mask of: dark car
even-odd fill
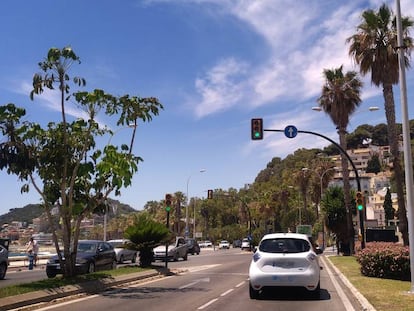
[[[117,261],[114,249],[109,243],[98,240],[78,240],[77,254],[75,268],[77,274],[84,274],[106,269],[115,269]],[[53,278],[58,274],[62,274],[58,256],[56,255],[48,260],[46,267],[46,273],[49,278]]]
[[[196,239],[188,238],[187,237],[186,242],[188,246],[188,253],[192,254],[192,255],[196,254],[199,255],[200,253],[200,247]]]

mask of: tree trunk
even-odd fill
[[[348,159],[345,155],[341,153],[341,163],[342,169],[343,181],[344,201],[346,209],[347,229],[346,241],[347,247],[343,248],[347,250],[343,255],[350,255],[354,253],[354,233],[353,220],[350,195],[349,171],[348,167],[349,167]],[[347,151],[346,134],[346,129],[340,127],[338,131],[340,141],[340,145],[343,150]]]
[[[398,200],[398,208],[399,230],[402,235],[404,245],[409,245],[407,212],[406,210],[404,194],[404,179],[398,144],[398,136],[395,118],[395,107],[392,86],[392,84],[383,84],[384,107],[387,121],[388,131],[388,139],[391,153],[393,157],[393,166],[395,182]]]

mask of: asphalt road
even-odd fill
[[[165,311],[210,310],[218,311],[231,310],[243,311],[252,310],[319,310],[342,311],[359,310],[355,300],[338,282],[332,271],[326,264],[325,260],[321,256],[321,264],[324,268],[321,275],[321,293],[319,298],[315,298],[304,290],[296,289],[287,289],[281,290],[276,293],[266,293],[258,300],[250,300],[248,292],[248,268],[251,258],[251,253],[237,249],[215,251],[202,251],[201,255],[189,256],[189,260],[169,263],[171,269],[185,270],[186,272],[176,275],[142,283],[129,284],[94,295],[76,296],[69,300],[57,301],[37,309],[40,310],[101,310],[113,310],[122,311],[138,309],[143,310]],[[160,262],[160,266],[164,264]]]

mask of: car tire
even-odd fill
[[[131,261],[132,263],[136,263],[137,256],[136,252],[132,257]]]
[[[0,265],[0,279],[4,279],[6,274],[7,269],[7,265],[4,263]]]
[[[254,289],[249,282],[249,293],[250,299],[258,299],[259,297],[259,291]]]
[[[119,262],[121,265],[124,261],[124,257],[125,256],[121,255],[119,261]]]
[[[95,264],[92,262],[91,261],[88,265],[87,269],[87,273],[91,273],[95,272]]]
[[[48,278],[52,278],[56,277],[56,273],[52,271],[46,269],[46,274]]]

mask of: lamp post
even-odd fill
[[[332,170],[335,170],[339,168],[335,167],[331,167],[322,172],[324,173],[322,173],[320,176],[320,201],[322,200],[323,192],[323,178],[325,175],[327,173]],[[325,223],[323,220],[322,227],[323,230],[322,235],[322,245],[324,250],[325,248]],[[318,208],[318,214],[319,212],[320,202]]]
[[[107,218],[108,208],[107,203],[105,203],[104,220],[104,233],[103,240],[106,241],[107,239]],[[136,129],[137,125],[133,124],[129,124],[129,125],[122,127],[118,129],[114,132],[111,135],[106,145],[106,146],[110,145],[113,136],[121,130],[127,128],[134,128],[134,130]],[[132,147],[132,141],[131,143],[131,149]],[[130,151],[131,153],[131,150]]]
[[[190,180],[193,175],[192,173],[188,178],[187,180],[186,197],[187,195],[186,213],[186,218],[185,233],[185,237],[189,237],[189,217],[188,210],[190,201],[189,196],[189,184]],[[206,169],[201,169],[200,168],[199,173],[202,173],[206,171]],[[194,222],[195,220],[195,214],[194,216]]]

